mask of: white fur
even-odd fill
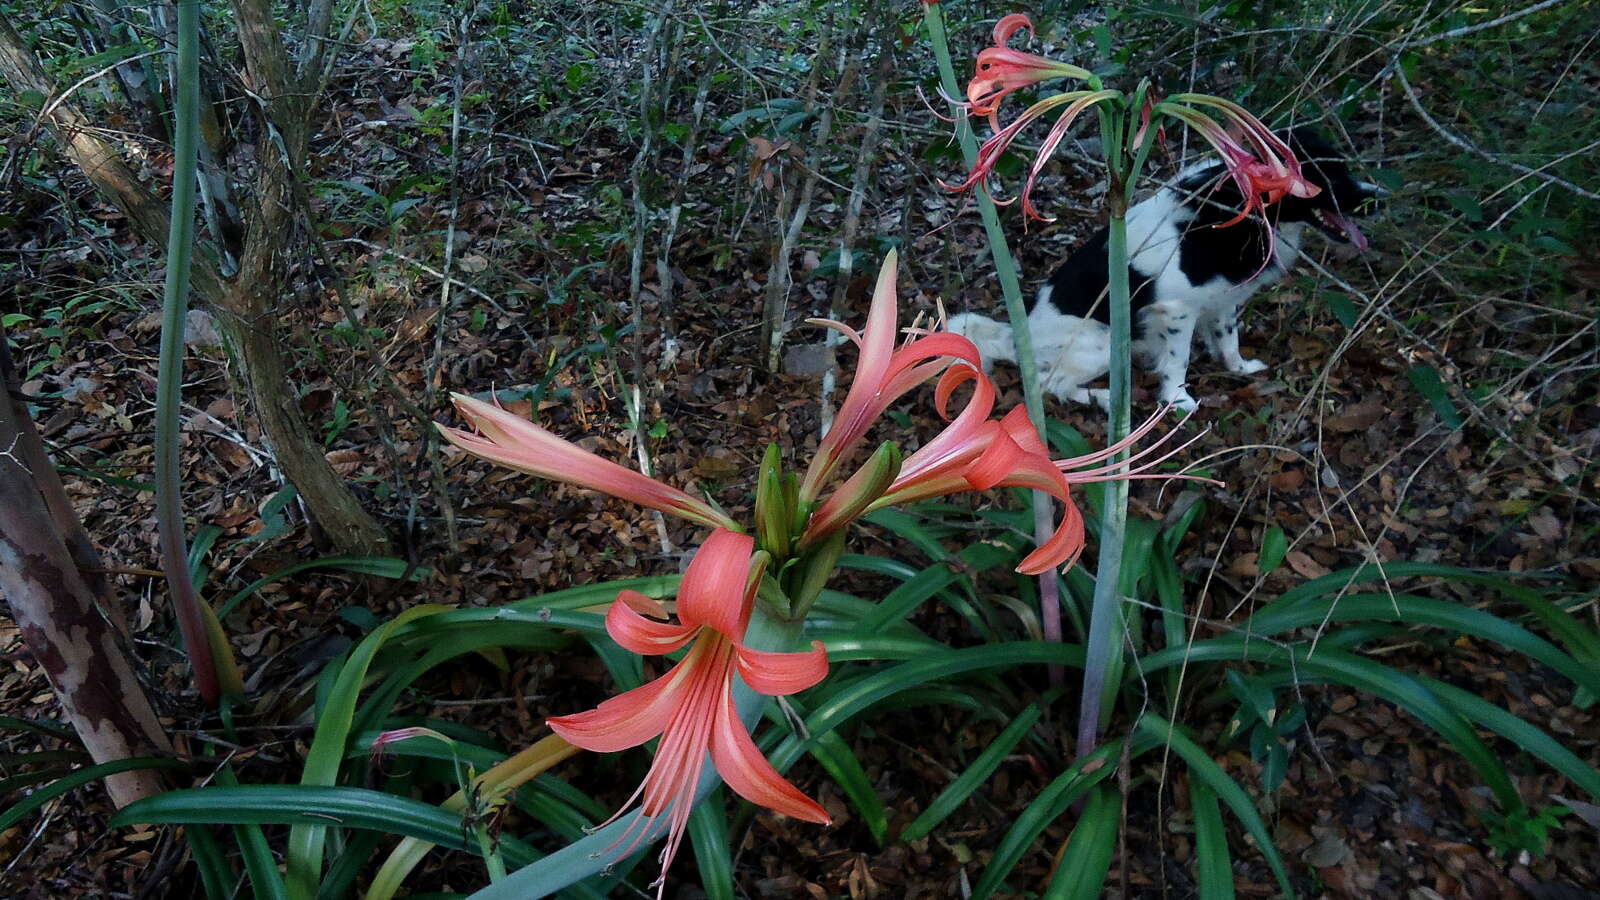
[[[1268,368],[1265,363],[1240,356],[1236,317],[1248,297],[1281,279],[1286,269],[1298,258],[1304,227],[1296,222],[1277,226],[1275,262],[1251,280],[1237,286],[1221,275],[1204,284],[1193,285],[1177,264],[1178,241],[1193,214],[1170,187],[1130,208],[1127,220],[1130,266],[1143,277],[1156,279],[1153,288],[1160,301],[1141,309],[1143,337],[1131,347],[1135,360],[1156,372],[1160,380],[1160,400],[1188,411],[1198,406],[1185,387],[1192,338],[1198,329],[1209,352],[1235,374],[1250,375]],[[1107,391],[1086,389],[1085,385],[1109,371],[1110,329],[1096,320],[1062,314],[1050,301],[1051,284],[1045,283],[1028,318],[1042,388],[1066,401],[1108,405]],[[968,313],[952,317],[949,330],[965,335],[977,345],[988,366],[996,359],[1016,362],[1009,326],[980,315]]]

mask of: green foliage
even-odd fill
[[[1600,687],[1600,670],[1591,664],[1600,636],[1534,590],[1504,575],[1430,564],[1398,563],[1345,570],[1307,582],[1268,603],[1223,636],[1191,642],[1173,550],[1204,507],[1195,503],[1167,531],[1158,530],[1123,580],[1129,594],[1148,603],[1130,608],[1127,635],[1151,633],[1138,619],[1153,616],[1167,643],[1142,648],[1116,681],[1115,697],[1130,724],[1128,759],[1165,747],[1188,765],[1196,826],[1205,853],[1195,859],[1204,897],[1232,896],[1228,838],[1214,811],[1219,800],[1240,821],[1289,893],[1288,870],[1275,853],[1254,796],[1273,793],[1285,780],[1301,733],[1316,725],[1303,698],[1308,685],[1335,684],[1376,696],[1413,714],[1474,766],[1499,806],[1478,811],[1492,843],[1504,853],[1543,850],[1561,810],[1529,808],[1510,784],[1508,758],[1481,740],[1475,729],[1483,728],[1600,797],[1600,772],[1534,726],[1459,688],[1394,668],[1365,653],[1391,639],[1414,640],[1415,629],[1437,630],[1445,638],[1489,641],[1558,672],[1573,684],[1575,693]],[[921,570],[885,561],[871,568],[902,581],[880,604],[852,614],[835,605],[841,617],[817,626],[835,661],[893,658],[908,660],[878,675],[854,679],[833,676],[807,698],[817,711],[806,722],[813,735],[928,680],[969,678],[992,652],[1011,655],[1013,667],[1054,657],[1075,666],[1083,659],[1076,647],[1051,655],[1000,632],[983,647],[947,650],[912,632],[869,639],[881,622],[905,624],[907,605],[889,597],[959,600],[961,595],[937,593],[959,580],[942,562]],[[1179,702],[1161,670],[1184,666],[1183,696],[1226,698],[1235,709],[1221,738],[1241,744],[1261,768],[1256,792],[1212,761],[1221,751],[1153,712]],[[1043,831],[1090,789],[1089,766],[1070,767],[1026,811],[1003,839],[973,896],[997,890]],[[877,521],[942,560],[941,536],[974,534],[958,517],[1014,529],[1026,525],[1021,514],[967,513],[949,505],[929,503]],[[985,752],[901,836],[916,837],[950,813],[950,803],[972,796],[992,774],[994,758]],[[971,543],[961,577],[1006,581],[1022,593],[1030,581],[1008,573],[1024,552],[982,552],[1005,544]],[[1507,616],[1427,596],[1419,580],[1490,590],[1511,604]],[[1096,859],[1093,820],[1084,814],[1082,859]],[[774,763],[790,760],[802,745],[790,738],[773,752]],[[1535,635],[1517,619],[1537,621],[1561,646]],[[1022,727],[1014,722],[994,744],[1011,747]],[[1361,586],[1377,582],[1396,585],[1392,592],[1365,593]],[[1115,755],[1123,752],[1120,737],[1105,744]],[[850,629],[850,614],[867,626],[863,632]],[[1051,428],[1070,447],[1072,433]],[[984,592],[987,606],[998,599],[990,588]],[[1085,601],[1087,592],[1072,589],[1067,594]]]
[[[1518,812],[1504,813],[1491,809],[1480,810],[1479,815],[1490,830],[1489,843],[1504,858],[1515,858],[1518,853],[1527,852],[1537,857],[1544,854],[1548,845],[1551,832],[1560,830],[1560,818],[1572,814],[1570,809],[1558,805],[1548,805]]]

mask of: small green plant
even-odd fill
[[[1527,809],[1519,812],[1505,813],[1491,809],[1479,810],[1479,816],[1489,828],[1489,843],[1501,857],[1509,859],[1524,851],[1536,857],[1544,855],[1548,847],[1552,831],[1560,831],[1560,819],[1571,814],[1571,810],[1561,805],[1547,805]]]

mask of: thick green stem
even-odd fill
[[[1128,500],[1128,481],[1119,479],[1105,482],[1095,586],[1086,649],[1085,674],[1081,699],[1077,749],[1079,759],[1094,750],[1097,741],[1107,672],[1112,663],[1112,652],[1119,637],[1121,572]],[[1111,364],[1110,375],[1111,413],[1106,441],[1111,445],[1127,435],[1130,423],[1129,358],[1129,295],[1126,220],[1114,214],[1109,224]],[[1113,465],[1125,458],[1125,452],[1106,462]]]
[[[1120,634],[1120,588],[1128,499],[1128,481],[1118,479],[1105,482],[1095,588],[1091,609],[1077,739],[1077,754],[1080,759],[1095,749],[1100,728],[1102,703]],[[1113,445],[1130,433],[1131,367],[1130,363],[1131,321],[1126,215],[1137,170],[1125,170],[1119,116],[1109,111],[1102,116],[1102,141],[1110,179],[1108,191],[1109,220],[1108,233],[1110,362],[1109,415],[1106,444]],[[1106,461],[1111,466],[1127,458],[1126,450]]]
[[[199,0],[178,0],[177,7],[177,62],[175,68],[175,123],[172,210],[169,227],[157,393],[155,452],[155,496],[162,563],[181,632],[200,695],[208,707],[216,708],[222,691],[202,609],[189,573],[180,486],[179,427],[187,292],[192,259],[199,107]]]
[[[976,194],[981,219],[984,225],[1012,332],[1027,413],[1040,432],[1041,439],[1046,440],[1043,400],[1024,301],[1017,272],[993,200],[980,189]],[[949,53],[947,34],[940,2],[924,3],[924,21],[938,66],[943,91],[951,98],[963,95]],[[1058,642],[1063,638],[1057,573],[1053,570],[1040,575],[1041,626],[1046,640]],[[1050,496],[1042,492],[1034,492],[1035,540],[1042,544],[1052,536],[1054,513]],[[956,134],[969,170],[977,162],[978,144],[964,110],[956,109]],[[1061,666],[1050,666],[1051,682],[1058,683],[1064,678]]]

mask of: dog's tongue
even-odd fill
[[[1359,252],[1365,252],[1369,246],[1369,241],[1352,218],[1336,214],[1331,217],[1344,231]]]

